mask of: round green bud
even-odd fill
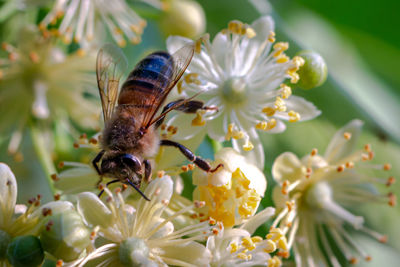
[[[146,244],[142,239],[132,237],[127,239],[120,244],[118,254],[119,252],[119,258],[121,263],[125,266],[132,266],[132,267],[148,265],[149,261],[149,249]]]
[[[206,19],[204,11],[200,4],[192,0],[171,0],[166,2],[166,6],[164,14],[160,17],[159,25],[161,29],[165,35],[178,35],[190,38],[194,38],[199,36],[205,31],[206,23]]]
[[[29,267],[40,266],[43,261],[44,257],[44,251],[41,244],[40,240],[34,236],[31,235],[27,236],[19,236],[14,238],[8,246],[7,251],[7,258],[10,263],[15,267]]]
[[[300,78],[297,84],[300,88],[308,90],[319,86],[323,84],[326,80],[328,72],[327,66],[322,56],[315,52],[311,51],[300,51],[297,55],[302,57],[305,61],[305,65],[301,66],[297,73],[299,74]]]
[[[42,228],[40,232],[40,236],[44,250],[48,252],[57,258],[66,261],[76,260],[83,251],[90,243],[90,232],[83,223],[82,219],[76,211],[72,210],[69,210],[65,212],[56,214],[48,217],[47,221]]]
[[[0,261],[6,258],[6,253],[9,242],[10,244],[11,239],[10,235],[6,232],[2,230],[0,230]]]

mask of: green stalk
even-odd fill
[[[52,160],[50,152],[46,147],[46,144],[44,136],[42,131],[33,125],[31,125],[30,130],[33,146],[36,153],[43,168],[48,184],[49,188],[54,195],[56,192],[53,182],[51,178],[51,175],[56,173],[56,169]]]

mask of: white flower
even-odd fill
[[[93,71],[95,59],[92,55],[83,56],[78,53],[67,55],[61,50],[55,47],[50,38],[42,37],[36,28],[26,27],[20,34],[20,44],[16,47],[3,42],[2,48],[9,54],[7,59],[0,58],[0,114],[0,127],[7,138],[11,136],[8,149],[11,154],[17,152],[24,131],[32,120],[40,120],[52,123],[64,123],[67,129],[73,126],[68,124],[70,118],[81,126],[94,128],[98,126],[99,107],[94,100],[98,93],[95,85],[96,79]]]
[[[207,241],[207,247],[211,252],[213,257],[209,265],[213,267],[224,266],[240,267],[251,266],[276,266],[271,263],[276,261],[276,259],[272,260],[270,253],[274,252],[276,247],[268,239],[264,239],[258,236],[252,236],[255,230],[263,223],[267,221],[270,217],[274,215],[275,210],[272,208],[267,208],[251,218],[244,224],[237,228],[233,228],[225,229],[215,236],[210,236]]]
[[[264,152],[256,130],[278,133],[284,131],[286,127],[282,120],[287,120],[291,122],[312,119],[320,114],[313,104],[308,102],[301,97],[291,96],[291,88],[284,83],[287,78],[294,84],[300,79],[296,72],[305,61],[300,57],[290,58],[283,53],[288,49],[288,43],[279,42],[275,43],[274,23],[271,17],[266,16],[258,19],[249,26],[238,21],[230,22],[228,28],[217,34],[211,44],[208,38],[203,38],[203,44],[197,43],[195,55],[187,70],[182,82],[178,83],[178,91],[195,93],[202,92],[197,98],[204,101],[207,106],[216,106],[219,110],[199,111],[192,123],[195,127],[190,127],[187,120],[187,115],[178,115],[172,118],[168,123],[179,127],[175,138],[188,139],[200,131],[207,132],[211,138],[220,141],[233,139],[234,148],[250,151],[254,148],[251,154],[257,162],[258,167],[263,168],[264,160]],[[172,53],[191,40],[181,37],[174,36],[167,39],[167,48]]]
[[[50,202],[44,205],[40,206],[40,195],[29,200],[30,206],[28,207],[20,204],[16,204],[17,196],[17,183],[14,175],[8,166],[4,163],[0,163],[0,247],[3,253],[11,239],[18,236],[35,235],[37,236],[45,221],[44,218],[49,215],[74,210],[73,206],[70,202],[62,201]],[[6,260],[7,259],[0,259],[0,266],[8,266]]]
[[[145,266],[164,266],[168,265],[181,266],[206,266],[210,260],[210,252],[202,245],[194,240],[203,240],[214,232],[219,233],[218,223],[206,221],[175,230],[171,220],[193,209],[195,205],[203,205],[198,202],[164,218],[164,213],[173,192],[173,183],[170,177],[166,176],[151,181],[144,193],[152,200],[147,202],[143,197],[139,200],[136,209],[125,202],[120,193],[113,194],[106,188],[105,190],[108,196],[106,204],[99,200],[97,196],[92,193],[81,193],[78,197],[78,210],[83,216],[88,225],[95,228],[96,232],[110,243],[100,247],[75,264],[81,266],[92,259],[101,258],[103,264],[113,265],[120,264],[141,264]]]
[[[141,35],[146,24],[146,22],[128,6],[125,0],[113,0],[111,5],[108,0],[57,0],[52,9],[42,21],[40,27],[44,32],[48,26],[56,23],[58,19],[62,19],[57,32],[63,36],[66,43],[72,42],[72,37],[75,42],[82,44],[92,40],[97,33],[95,27],[101,28],[96,19],[100,19],[106,27],[107,27],[113,38],[120,46],[125,46],[126,42],[124,36],[135,45],[141,41]],[[147,3],[161,9],[162,2],[156,0],[146,0]]]
[[[386,178],[371,176],[368,172],[372,169],[386,171],[390,169],[390,164],[369,164],[374,155],[370,145],[365,145],[363,150],[353,151],[361,131],[362,122],[358,120],[353,120],[337,132],[328,146],[323,157],[319,155],[316,149],[312,150],[311,154],[299,159],[293,153],[287,152],[282,154],[275,160],[272,170],[274,179],[278,182],[279,186],[275,188],[273,196],[276,204],[281,210],[271,227],[278,227],[285,233],[290,232],[289,247],[293,246],[296,255],[295,259],[298,265],[305,266],[340,266],[339,261],[328,240],[331,238],[339,250],[350,263],[357,263],[357,257],[351,251],[355,252],[366,260],[371,260],[370,256],[362,249],[362,245],[356,243],[350,235],[347,229],[348,226],[368,234],[381,242],[386,242],[386,237],[364,226],[364,218],[354,214],[345,207],[356,207],[363,204],[387,202],[390,206],[395,206],[396,198],[392,193],[386,194],[379,194],[374,184],[385,184],[389,187],[394,181],[393,177]]]
[[[215,154],[215,161],[212,165],[215,167],[220,164],[223,164],[218,170],[212,173],[207,173],[197,168],[193,174],[193,184],[197,186],[193,194],[194,199],[205,202],[205,206],[200,211],[205,218],[211,217],[219,221],[223,222],[225,228],[231,227],[242,223],[254,215],[265,192],[267,185],[266,179],[263,173],[254,165],[247,162],[245,157],[241,155],[232,148],[223,148]]]

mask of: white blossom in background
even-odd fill
[[[69,43],[73,40],[82,45],[93,40],[98,33],[98,29],[101,29],[106,26],[114,40],[121,46],[125,46],[126,42],[125,37],[129,41],[134,44],[140,43],[143,30],[146,25],[146,21],[141,18],[124,0],[113,0],[112,2],[105,0],[57,0],[51,10],[39,25],[44,32],[49,25],[55,24],[60,19],[61,21],[56,33],[63,36],[64,42]],[[145,0],[146,3],[160,9],[164,7],[160,0]]]
[[[264,151],[258,135],[258,131],[265,131],[271,133],[278,133],[284,131],[286,127],[283,121],[295,122],[312,119],[321,113],[314,105],[300,97],[292,96],[292,89],[284,82],[296,83],[299,79],[297,71],[304,63],[303,59],[297,56],[291,59],[284,54],[289,46],[286,42],[275,42],[274,23],[271,17],[266,16],[258,19],[250,25],[237,21],[230,22],[227,28],[218,33],[212,42],[206,37],[196,44],[196,52],[181,82],[178,83],[178,91],[185,95],[191,95],[202,92],[196,99],[203,100],[207,106],[214,106],[218,108],[218,113],[214,110],[202,110],[198,112],[196,118],[190,123],[187,118],[187,114],[179,114],[171,118],[167,124],[177,126],[178,130],[174,138],[179,139],[188,139],[202,131],[217,141],[232,140],[235,149],[248,151],[259,167],[263,169],[264,159]],[[178,36],[172,36],[167,39],[167,49],[172,53],[191,40]]]
[[[362,232],[381,242],[386,242],[387,237],[367,227],[362,216],[353,213],[348,207],[359,207],[359,205],[377,203],[392,206],[396,205],[396,196],[392,193],[380,194],[375,185],[383,184],[389,187],[394,181],[393,176],[385,177],[382,173],[389,171],[391,167],[389,164],[381,164],[371,163],[374,157],[374,152],[369,144],[365,145],[363,150],[355,150],[356,143],[361,132],[362,122],[354,119],[335,134],[327,148],[324,156],[319,155],[316,149],[301,159],[292,153],[286,152],[280,155],[275,161],[272,168],[273,177],[279,185],[274,189],[273,198],[279,213],[272,225],[272,229],[277,229],[294,237],[290,240],[288,245],[294,249],[296,263],[300,266],[341,266],[336,253],[331,246],[330,238],[349,263],[356,264],[359,256],[368,262],[372,258],[350,234],[349,228]]]
[[[83,55],[78,52],[67,55],[60,49],[54,46],[52,39],[42,36],[35,27],[26,27],[21,31],[19,46],[14,46],[7,43],[2,43],[2,48],[7,54],[8,58],[0,58],[0,114],[0,126],[3,136],[9,140],[8,152],[17,153],[24,131],[33,120],[41,121],[48,126],[55,122],[60,123],[65,123],[69,129],[74,128],[69,122],[70,119],[83,127],[90,128],[97,128],[100,108],[96,99],[97,95],[96,80],[93,70],[95,61],[93,55]],[[48,147],[52,147],[49,141]]]

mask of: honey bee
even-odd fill
[[[212,107],[207,107],[200,101],[193,100],[194,96],[188,99],[180,99],[167,104],[158,115],[159,110],[169,93],[182,76],[192,59],[194,52],[194,44],[190,43],[177,50],[173,55],[162,51],[153,53],[144,58],[137,64],[121,87],[120,92],[118,96],[119,81],[127,66],[127,61],[121,50],[113,45],[107,44],[98,52],[96,66],[97,81],[102,105],[104,121],[104,127],[101,138],[101,152],[93,159],[92,163],[99,175],[115,178],[106,185],[117,182],[130,185],[147,200],[149,200],[139,188],[142,180],[149,181],[151,177],[151,171],[152,167],[149,159],[157,153],[159,146],[170,146],[178,148],[188,160],[192,162],[205,171],[210,172],[216,171],[220,166],[212,169],[208,162],[198,157],[194,153],[184,146],[171,140],[160,140],[157,129],[162,123],[166,115],[173,110],[178,110],[187,113],[194,113],[200,109],[216,109]]]

